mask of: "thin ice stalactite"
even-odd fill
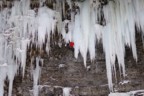
[[[32,73],[33,77],[33,95],[35,96],[39,96],[39,88],[38,81],[40,80],[41,68],[39,64],[44,62],[42,62],[43,60],[39,57],[34,58],[36,59],[36,63],[35,61],[36,64],[32,64],[36,66],[35,67]],[[42,65],[43,65],[43,64],[42,63]]]
[[[80,53],[82,49],[82,46],[79,44],[82,44],[82,36],[80,24],[80,16],[78,13],[75,17],[75,21],[73,35],[73,40],[75,45],[74,46],[75,50],[74,51],[75,58],[78,58],[79,51]]]
[[[9,58],[7,61],[8,64],[7,69],[7,74],[9,82],[9,85],[8,96],[12,96],[13,83],[16,73],[17,75],[18,65],[16,65],[13,59],[14,58],[10,58],[13,57],[13,52],[11,51],[14,51],[9,49],[12,49],[13,46],[11,45],[9,45],[6,52],[7,52],[6,55],[7,53],[7,58]]]
[[[84,60],[84,64],[86,68],[86,61],[87,57],[88,47],[89,33],[91,33],[90,26],[90,16],[91,18],[90,14],[90,10],[91,12],[90,7],[90,1],[86,0],[88,1],[83,2],[80,6],[80,15],[81,19],[80,17],[81,23],[81,25],[82,31],[81,31],[83,35],[83,43],[82,41],[83,45],[82,43],[83,47],[82,54]]]
[[[3,96],[4,94],[4,87],[3,89],[4,85],[4,82],[6,78],[7,74],[7,66],[0,66],[0,96]]]

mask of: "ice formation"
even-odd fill
[[[34,79],[33,84],[33,89],[34,87],[33,91],[33,95],[35,96],[39,96],[39,87],[38,83],[40,76],[41,72],[41,68],[39,64],[39,62],[43,63],[43,60],[39,57],[34,58],[36,59],[36,66],[35,64],[36,68],[33,70],[32,74],[33,72],[32,76],[33,74],[33,81]]]
[[[143,96],[144,94],[144,90],[134,90],[136,91],[132,91],[123,93],[115,92],[117,93],[111,93],[107,96],[140,96],[138,95]]]
[[[107,96],[133,96],[128,93],[111,93]]]
[[[12,92],[13,81],[16,74],[18,70],[22,70],[22,74],[23,78],[24,78],[28,48],[32,49],[34,45],[36,50],[39,50],[39,54],[32,54],[35,56],[30,55],[32,59],[36,59],[35,65],[37,66],[32,69],[32,73],[34,81],[34,90],[35,96],[38,96],[38,81],[40,77],[40,72],[41,68],[38,62],[42,60],[41,56],[43,47],[43,44],[45,44],[45,48],[48,54],[49,53],[50,47],[50,37],[52,33],[53,35],[57,27],[58,33],[62,34],[65,43],[74,42],[74,55],[77,59],[80,53],[83,58],[84,62],[84,66],[87,67],[86,63],[87,55],[89,52],[91,61],[95,60],[96,52],[96,43],[102,40],[103,47],[105,54],[107,73],[108,82],[110,91],[113,91],[113,78],[116,74],[115,67],[115,62],[117,57],[120,74],[121,75],[125,76],[125,63],[124,59],[125,55],[125,46],[129,46],[132,50],[133,56],[137,62],[137,54],[135,40],[135,25],[140,31],[141,29],[144,36],[144,21],[143,17],[144,11],[143,13],[144,7],[144,0],[109,0],[107,4],[103,5],[99,0],[82,0],[82,2],[78,2],[78,0],[74,2],[71,0],[58,0],[52,5],[54,6],[53,10],[48,7],[42,5],[46,0],[39,0],[40,7],[32,10],[30,7],[30,0],[21,0],[19,1],[14,1],[12,8],[1,8],[0,15],[0,25],[1,23],[0,30],[0,96],[3,96],[4,90],[3,88],[6,77],[8,77],[9,85],[9,96],[11,96]],[[70,10],[71,10],[69,14],[71,19],[67,19],[65,15],[67,14],[65,7],[66,1],[69,6]],[[72,9],[73,7],[73,2],[76,8],[77,9]],[[2,2],[0,0],[0,6],[2,6]],[[52,2],[52,0],[47,1]]]
[[[72,96],[70,94],[71,88],[69,87],[64,87],[63,90],[63,96]]]
[[[63,36],[66,41],[66,43],[69,42],[74,41],[75,45],[74,44],[75,54],[76,59],[77,57],[80,52],[84,60],[84,64],[86,67],[87,52],[88,54],[89,52],[91,61],[95,60],[95,48],[97,41],[102,40],[103,47],[105,54],[107,73],[109,88],[112,92],[113,90],[113,77],[114,75],[116,79],[116,72],[115,65],[116,59],[117,57],[120,74],[121,75],[125,76],[125,63],[124,59],[125,55],[125,46],[129,46],[132,50],[133,56],[137,62],[137,54],[135,40],[135,26],[139,27],[138,28],[143,30],[143,16],[141,11],[144,7],[143,6],[144,2],[142,0],[138,1],[132,0],[116,0],[108,1],[108,4],[104,5],[103,8],[100,10],[101,3],[97,0],[93,1],[94,0],[85,0],[82,2],[76,2],[77,6],[79,6],[79,10],[77,10],[74,21],[70,21],[66,20],[63,22],[67,22],[69,27],[69,31],[70,32],[66,33],[62,31]],[[101,17],[105,20],[101,21],[100,22]],[[100,15],[102,15],[101,11],[102,9],[103,15],[103,17]],[[102,22],[102,24],[99,23]]]
[[[11,96],[12,94],[13,81],[16,74],[18,70],[22,70],[22,74],[24,78],[26,62],[28,47],[32,47],[31,44],[35,44],[37,48],[41,50],[44,42],[45,44],[46,42],[46,47],[47,53],[48,53],[50,49],[49,44],[50,40],[50,36],[51,32],[53,35],[56,24],[55,14],[56,12],[52,10],[47,7],[42,7],[38,8],[37,16],[35,10],[31,10],[30,7],[30,0],[23,0],[19,1],[14,1],[13,5],[11,9],[7,8],[4,8],[0,13],[0,24],[1,22],[0,31],[0,73],[0,96],[3,96],[4,90],[3,90],[5,78],[8,77],[9,83],[9,94],[7,95]],[[40,73],[40,67],[38,64],[40,60],[42,63],[42,60],[37,57],[36,58],[36,68],[32,69],[34,70],[33,74],[34,84],[34,93],[38,93],[38,85],[37,85]],[[33,95],[37,96],[39,95],[35,94]],[[47,43],[46,41],[47,39]]]

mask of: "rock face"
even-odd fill
[[[51,52],[50,52],[49,56],[45,55],[44,58],[44,65],[40,68],[42,68],[41,76],[39,82],[39,96],[63,96],[63,88],[71,88],[71,90],[70,94],[73,96],[108,96],[109,92],[108,86],[107,84],[106,67],[105,62],[104,55],[101,44],[99,44],[97,48],[97,53],[96,60],[91,63],[89,59],[89,57],[87,63],[88,67],[86,69],[83,64],[83,60],[81,56],[77,59],[74,58],[73,53],[73,49],[63,46],[61,48],[56,45],[52,46]],[[136,62],[133,58],[130,48],[126,48],[126,56],[125,60],[126,66],[126,71],[127,75],[125,78],[121,77],[120,79],[120,75],[118,71],[117,73],[117,80],[114,79],[113,84],[114,82],[114,88],[119,92],[126,92],[134,90],[139,90],[144,88],[144,82],[143,84],[144,78],[144,73],[143,68],[144,70],[144,63],[143,65],[144,59],[143,48],[141,38],[141,34],[137,34],[137,39],[136,44],[137,42],[138,61]],[[27,63],[25,76],[26,77],[22,78],[21,74],[17,74],[14,81],[13,91],[13,95],[11,96],[33,96],[33,91],[32,93],[33,86],[33,82],[30,69],[29,63]],[[5,96],[7,96],[8,87],[8,83],[6,80],[5,85]]]

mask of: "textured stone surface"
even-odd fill
[[[41,77],[39,82],[40,88],[40,92],[39,96],[62,96],[62,88],[65,87],[71,87],[72,91],[71,92],[72,96],[106,96],[110,93],[109,92],[107,83],[106,68],[104,56],[101,43],[97,48],[97,56],[95,61],[91,63],[88,57],[87,66],[88,64],[89,68],[84,68],[83,61],[82,57],[80,55],[78,59],[75,59],[73,54],[73,50],[67,47],[63,46],[61,48],[56,45],[52,45],[52,49],[48,57],[46,54],[44,57],[44,64],[42,67]],[[138,60],[136,64],[136,62],[133,58],[131,50],[132,49],[126,48],[126,58],[125,56],[126,70],[127,76],[124,78],[120,78],[119,72],[117,67],[117,81],[114,81],[115,87],[116,90],[120,92],[127,92],[127,91],[143,89],[144,87],[144,82],[143,84],[144,78],[144,70],[143,72],[144,66],[144,52],[141,39],[141,35],[137,33],[137,39],[136,44],[137,42]],[[25,78],[24,76],[23,80],[21,74],[17,74],[17,75],[14,81],[13,91],[13,95],[11,96],[33,96],[32,92],[33,86],[33,81],[31,76],[30,65],[31,64],[27,63]],[[5,96],[7,96],[8,87],[8,82],[6,82],[5,85]],[[123,85],[119,83],[124,80],[129,80],[129,83]]]

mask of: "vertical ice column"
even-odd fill
[[[7,61],[8,65],[7,74],[9,82],[9,85],[8,96],[12,96],[13,82],[15,76],[17,72],[18,67],[17,63],[16,65],[13,59],[13,52],[12,47],[10,44],[7,49],[7,54],[6,52],[7,57]]]
[[[7,73],[9,81],[9,85],[8,96],[12,96],[13,82],[15,76],[17,72],[17,65],[13,63],[11,64],[9,63],[8,67],[7,71],[8,69],[8,75]]]
[[[90,9],[91,5],[90,7],[90,2],[90,1],[88,0],[84,1],[82,4],[81,2],[80,9],[80,14],[81,26],[82,32],[81,30],[83,38],[83,43],[82,41],[81,47],[83,45],[82,51],[82,55],[84,60],[84,64],[86,68],[86,62],[88,49],[89,35],[90,33],[91,35],[91,31],[90,26],[91,26],[90,19],[91,18],[90,13],[91,10]]]
[[[4,82],[6,78],[7,74],[7,66],[0,66],[0,96],[3,96],[4,94]]]
[[[36,64],[33,65],[35,65],[35,69],[33,71],[33,75],[32,73],[33,77],[33,81],[34,79],[33,84],[33,92],[34,96],[39,96],[39,87],[38,83],[40,76],[41,72],[41,68],[39,64],[40,62],[43,63],[41,58],[40,57],[36,57]]]
[[[21,43],[22,41],[21,46],[21,50],[22,48],[21,55],[21,66],[23,71],[22,74],[23,72],[23,76],[24,78],[25,70],[26,62],[27,50],[27,46],[29,42],[29,40],[22,39]]]

